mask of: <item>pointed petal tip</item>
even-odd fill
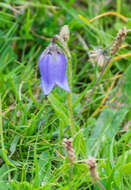
[[[41,79],[41,83],[40,86],[42,89],[45,96],[46,96],[51,93],[51,92],[53,89],[55,85],[55,83],[50,83],[52,84],[45,83],[47,82],[43,79]]]
[[[57,85],[63,89],[68,92],[71,92],[68,82],[67,76],[64,77],[66,78],[62,81],[58,81],[57,79],[56,84]]]

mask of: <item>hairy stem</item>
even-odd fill
[[[70,52],[67,46],[66,47],[66,43],[59,37],[61,36],[55,35],[53,41],[54,39],[59,41],[57,42],[61,44],[60,45],[63,49],[67,56],[68,62],[68,79],[70,88],[72,91],[72,61]],[[74,136],[76,131],[75,126],[74,118],[73,114],[72,103],[72,93],[70,92],[69,91],[67,97],[68,103],[68,107],[69,113],[70,123],[72,136]]]
[[[71,128],[72,136],[75,135],[76,130],[75,129],[74,119],[73,114],[72,105],[72,101],[71,92],[69,92],[68,95],[68,106],[69,112],[70,122]]]
[[[72,104],[72,96],[71,92],[68,92],[68,97],[67,95],[68,101],[68,106],[69,112],[70,122],[72,135],[76,134],[75,133],[75,125],[73,113]],[[68,77],[70,89],[72,90],[72,62],[71,57],[69,51],[68,52]]]

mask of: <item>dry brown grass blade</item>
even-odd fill
[[[110,11],[108,12],[106,12],[95,17],[89,20],[89,22],[92,22],[100,18],[105,16],[112,15],[120,18],[125,22],[129,21],[128,20],[126,17],[116,12]]]

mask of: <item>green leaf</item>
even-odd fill
[[[8,172],[8,166],[5,164],[1,166],[0,171],[0,180],[6,179],[8,176],[7,170]],[[1,187],[1,186],[0,185],[0,187]]]
[[[48,95],[48,99],[50,102],[52,106],[62,120],[64,121],[65,125],[69,125],[69,121],[68,112],[66,108],[58,99],[59,98],[56,98],[53,94],[49,94],[51,95]]]
[[[49,153],[50,152],[44,151],[43,151],[40,156],[39,163],[39,170],[40,182],[43,183],[48,182],[50,176],[51,170],[51,157]]]
[[[76,135],[73,142],[75,150],[75,154],[78,155],[80,154],[83,158],[86,158],[87,154],[86,156],[86,145],[85,138],[83,134],[83,130],[80,130]]]
[[[123,154],[124,155],[119,156],[118,161],[117,159],[116,167],[120,167],[118,166],[123,165],[129,163],[130,163],[131,159],[131,150],[127,151]]]
[[[11,144],[10,149],[11,154],[10,157],[13,155],[16,150],[16,148],[20,138],[20,136],[16,135],[13,140]]]
[[[0,190],[9,190],[7,183],[8,182],[0,181]]]
[[[126,164],[125,164],[120,167],[120,172],[122,172],[124,176],[125,175],[131,175],[131,162]]]
[[[94,125],[95,125],[92,130],[91,135],[88,140],[87,143],[87,149],[91,155],[91,153],[95,153],[95,156],[98,152],[101,145],[101,149],[102,147],[102,146],[108,142],[106,141],[113,142],[112,140],[117,133],[119,129],[120,125],[125,117],[128,111],[126,108],[124,108],[120,110],[115,110],[107,108],[103,110],[98,119]]]

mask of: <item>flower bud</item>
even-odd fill
[[[66,75],[67,64],[67,60],[65,56],[61,50],[55,43],[51,43],[42,53],[40,56],[39,61],[39,66],[41,77],[41,87],[44,93],[44,95],[49,95],[55,86],[56,85],[69,92],[70,90],[68,82],[68,79]]]

